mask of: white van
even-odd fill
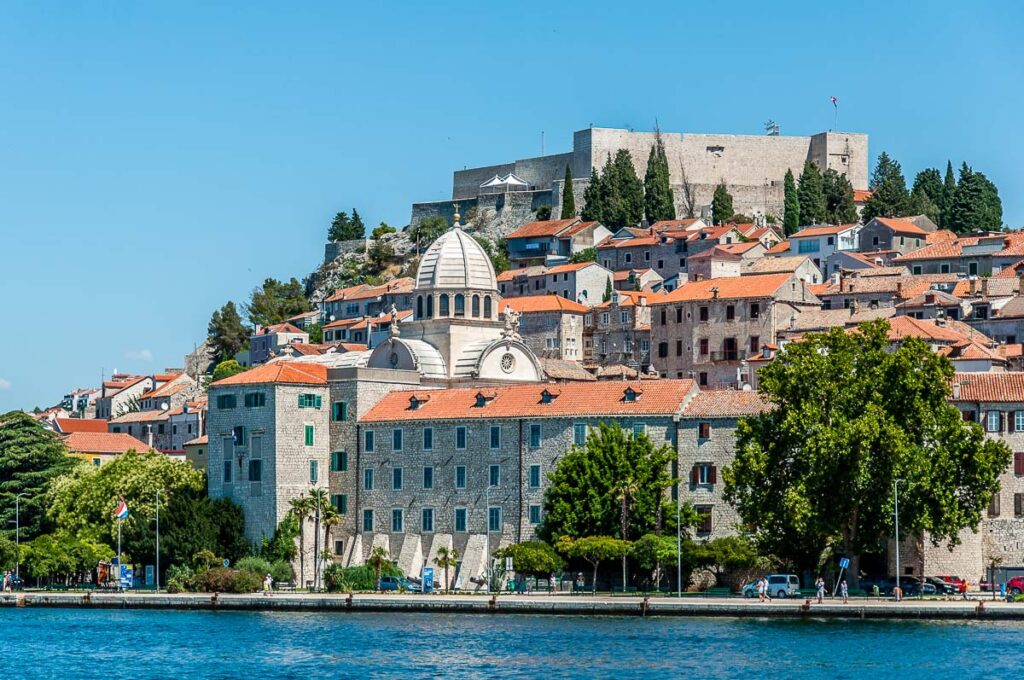
[[[798,596],[800,587],[798,576],[790,574],[771,574],[766,577],[768,582],[768,595],[772,598],[784,598],[794,596]],[[757,592],[756,583],[745,585],[742,592],[745,597],[757,597]]]

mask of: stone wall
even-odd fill
[[[677,443],[678,459],[678,476],[680,480],[680,494],[682,501],[689,502],[696,507],[711,509],[712,529],[708,534],[698,533],[696,537],[711,539],[736,534],[740,520],[734,508],[725,501],[723,496],[724,486],[722,470],[733,462],[735,454],[735,432],[737,424],[737,418],[682,418],[678,425]],[[710,464],[716,467],[716,483],[692,484],[691,471],[696,464]],[[703,438],[699,436],[701,422],[709,425],[709,437]]]
[[[338,241],[333,241],[325,243],[325,251],[324,262],[330,262],[342,255],[357,252],[363,252],[372,245],[372,240],[368,239],[354,239],[356,240]]]

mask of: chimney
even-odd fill
[[[935,296],[933,293],[929,293],[925,295],[925,303],[926,305],[930,305],[935,304]]]
[[[982,297],[988,297],[989,285],[989,281],[987,277],[981,279],[981,293]]]
[[[851,316],[855,315],[859,310],[859,302],[857,299],[853,299],[849,307]]]
[[[712,294],[714,299],[718,298],[719,289],[718,291],[717,285],[716,287],[712,287],[710,290]]]
[[[953,384],[952,388],[953,400],[959,400],[960,398],[961,386],[959,382]]]
[[[970,296],[977,296],[977,277],[970,277]]]
[[[902,281],[897,281],[896,284],[896,293],[898,297],[902,297],[903,285]]]

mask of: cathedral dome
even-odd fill
[[[416,277],[416,290],[449,289],[469,289],[487,291],[497,291],[496,277],[490,259],[476,240],[456,226],[435,240],[422,257]]]

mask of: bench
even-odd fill
[[[707,589],[702,593],[706,597],[729,597],[732,593],[730,588],[726,587],[712,587]]]

